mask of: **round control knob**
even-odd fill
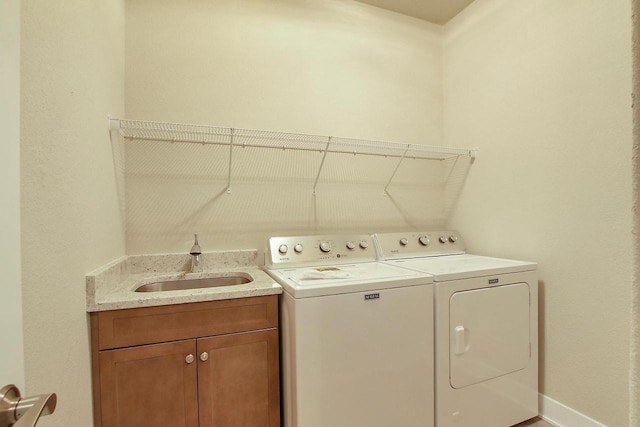
[[[426,236],[422,235],[424,236],[420,236],[419,239],[418,238],[420,244],[424,246],[428,246],[430,242],[430,239]]]
[[[401,246],[407,246],[408,244],[408,239],[406,238],[401,238],[399,242]]]
[[[360,248],[364,249],[368,248],[369,245],[367,241],[363,240],[359,243]]]
[[[356,245],[355,242],[351,241],[347,242],[346,245],[347,249],[351,250],[355,249]]]
[[[303,250],[303,246],[299,243],[294,246],[294,251],[297,253],[301,253]]]
[[[287,245],[283,244],[281,246],[280,244],[278,251],[282,254],[286,254],[288,250],[288,249]]]
[[[446,238],[448,237],[443,236],[439,237],[439,239],[440,243],[445,244],[447,241],[448,239]]]
[[[319,246],[321,251],[326,253],[331,251],[331,246],[328,242],[324,241],[322,243],[321,241]]]
[[[454,243],[456,243],[458,239],[458,237],[454,235],[450,235],[452,236],[449,236],[449,242]]]

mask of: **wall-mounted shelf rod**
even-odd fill
[[[125,139],[134,140],[146,140],[219,145],[230,145],[233,128],[234,147],[247,147],[289,149],[303,151],[316,151],[323,152],[326,148],[328,136],[247,129],[146,121],[109,118],[109,129],[120,133]],[[347,154],[357,154],[399,158],[403,157],[430,160],[442,160],[459,156],[466,156],[475,157],[477,150],[473,149],[389,142],[339,137],[332,137],[332,142],[327,151],[334,153]]]
[[[149,137],[140,137],[124,136],[125,139],[143,141],[165,141],[175,143],[182,143],[200,145],[208,145],[229,146],[231,142],[198,141],[188,140],[177,138],[165,139],[161,139]],[[243,142],[232,144],[237,148],[259,148],[266,149],[289,150],[313,152],[324,153],[326,148],[313,148],[289,147],[284,145],[276,146],[270,146]],[[341,150],[333,148],[328,151],[330,153],[340,154],[363,155],[378,157],[398,158],[399,159],[403,157],[403,154],[391,153],[383,153],[361,152],[350,150]],[[444,160],[455,157],[464,156],[468,156],[475,157],[477,154],[477,150],[466,150],[462,154],[450,155],[443,158],[441,155],[406,155],[407,158],[423,160]],[[322,145],[326,145],[326,142]]]
[[[467,156],[473,161],[478,150],[472,149],[399,143],[361,139],[261,130],[159,122],[113,118],[109,117],[109,131],[116,131],[125,139],[132,141],[166,141],[174,143],[182,143],[229,146],[229,161],[227,193],[231,193],[231,175],[233,159],[233,150],[242,147],[318,152],[323,154],[322,162],[318,171],[313,189],[314,193],[328,153],[361,155],[394,158],[399,158],[398,163],[384,190],[385,194],[399,167],[405,159],[442,160]]]

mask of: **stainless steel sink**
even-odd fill
[[[220,287],[245,284],[253,281],[253,279],[249,274],[243,273],[230,273],[230,275],[212,277],[206,278],[170,280],[155,282],[142,285],[135,289],[135,292],[157,292],[206,288]]]

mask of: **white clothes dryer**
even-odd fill
[[[433,401],[433,284],[431,276],[376,261],[372,238],[367,235],[276,237],[270,238],[265,263],[266,270],[283,288],[280,303],[281,353],[284,427],[432,427],[434,422]]]
[[[466,254],[463,240],[456,231],[376,234],[374,238],[379,258],[394,265],[434,275],[435,349],[435,427],[509,427],[538,415],[538,284],[536,263],[495,258]]]

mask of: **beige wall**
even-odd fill
[[[33,0],[22,2],[22,245],[27,389],[32,393],[58,391],[60,400],[56,416],[43,419],[41,425],[88,426],[91,422],[89,345],[85,309],[84,273],[125,254],[118,176],[120,155],[112,155],[105,115],[134,118],[269,129],[422,143],[480,147],[482,155],[472,168],[450,224],[460,229],[474,250],[492,255],[538,260],[541,270],[542,391],[551,397],[611,426],[627,426],[629,304],[631,269],[630,2],[479,0],[444,29],[444,71],[442,28],[354,2],[299,0],[190,2],[189,7],[167,0],[127,0],[125,73],[125,1],[55,3]],[[188,250],[191,231],[201,231],[204,250],[262,246],[267,234],[355,230],[370,231],[437,226],[444,221],[456,195],[426,186],[391,189],[391,198],[380,195],[386,179],[377,173],[388,166],[375,163],[372,176],[360,159],[334,165],[318,199],[310,196],[316,159],[245,153],[263,163],[277,161],[276,166],[258,170],[251,161],[240,167],[232,195],[225,195],[225,154],[173,153],[136,146],[128,150],[130,167],[127,207],[127,253]],[[441,184],[446,165],[431,174],[416,166],[398,180]],[[166,168],[182,163],[187,169],[166,177]],[[294,177],[301,187],[272,185],[265,177],[280,185]],[[358,192],[337,183],[347,180],[359,182]]]
[[[286,131],[436,145],[442,139],[441,27],[356,2],[339,0],[211,1],[199,0],[185,4],[169,0],[131,0],[127,2],[126,107],[128,118]],[[304,155],[245,149],[235,151],[231,195],[225,194],[229,149],[127,143],[127,253],[188,251],[193,233],[198,232],[204,250],[250,247],[263,249],[268,235],[355,231],[370,233],[390,229],[438,227],[444,223],[446,202],[441,179],[451,165],[408,161],[385,198],[382,191],[395,166],[396,159],[365,159],[350,156],[327,160],[316,197],[311,193],[321,156],[315,153]]]
[[[3,282],[0,286],[0,335],[2,339],[2,352],[0,352],[0,387],[11,383],[17,385],[24,393],[24,374],[22,320],[20,256],[20,32],[20,2],[16,0],[0,2],[0,69],[0,128],[3,132],[2,143],[2,157],[0,161],[0,182],[2,195],[0,213],[0,251],[1,267],[4,272]]]
[[[632,267],[631,168],[631,33],[629,0],[604,1],[598,0],[536,1],[478,0],[446,26],[444,36],[444,131],[446,144],[479,145],[482,157],[474,164],[450,224],[462,232],[473,251],[499,256],[536,260],[539,264],[541,292],[541,392],[609,426],[628,426],[628,401],[630,284]]]
[[[89,335],[86,312],[84,274],[124,254],[124,236],[119,214],[113,160],[107,128],[107,113],[124,114],[124,2],[120,0],[54,2],[38,0],[22,1],[22,87],[21,144],[23,293],[26,381],[28,393],[58,392],[58,407],[54,416],[44,418],[38,425],[86,427],[92,425]]]
[[[632,293],[631,332],[630,385],[630,426],[640,424],[640,211],[639,207],[640,199],[640,109],[638,103],[640,99],[640,15],[640,0],[632,0],[632,54],[633,62],[632,66],[633,76],[633,192],[632,209],[634,224],[634,240],[633,244],[634,262]]]

